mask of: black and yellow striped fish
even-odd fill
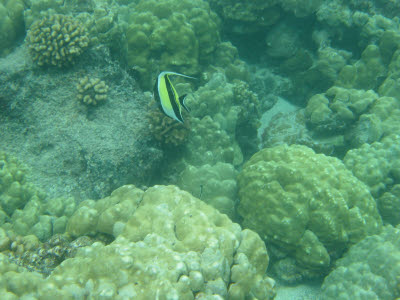
[[[186,109],[189,113],[189,108],[185,105],[185,99],[186,95],[179,96],[170,80],[169,75],[175,75],[193,79],[197,79],[196,78],[173,72],[168,71],[164,71],[159,74],[155,83],[154,90],[154,96],[156,100],[160,105],[161,110],[168,116],[182,123],[184,122],[182,115],[182,107]]]

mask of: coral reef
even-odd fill
[[[138,73],[141,86],[149,90],[153,82],[151,76],[162,70],[173,70],[183,74],[192,75],[200,72],[201,68],[200,63],[211,60],[211,54],[216,48],[219,42],[219,20],[216,14],[210,10],[207,2],[199,0],[193,1],[186,0],[182,1],[169,0],[155,1],[145,0],[130,4],[131,8],[123,20],[129,25],[126,31],[127,47],[127,60],[129,67]]]
[[[188,165],[186,167],[180,175],[178,181],[178,186],[184,190],[189,192],[196,197],[215,208],[220,212],[229,216],[231,220],[236,220],[235,206],[237,195],[237,187],[236,180],[237,172],[232,164],[219,162],[212,166],[207,164],[199,167]]]
[[[386,77],[388,70],[384,63],[383,58],[377,45],[368,45],[362,53],[361,57],[359,61],[352,65],[348,65],[344,66],[340,72],[337,80],[336,85],[341,86],[346,88],[365,89],[363,90],[375,89],[379,86],[381,79]]]
[[[238,177],[239,195],[240,202],[238,208],[238,212],[243,218],[243,225],[258,232],[263,238],[296,259],[298,266],[311,270],[318,270],[320,276],[327,270],[335,258],[339,256],[348,247],[368,235],[376,233],[380,230],[382,223],[375,202],[366,186],[349,172],[340,160],[320,154],[315,154],[309,147],[297,145],[283,145],[264,149],[254,155],[244,166]]]
[[[389,224],[396,226],[400,223],[400,184],[396,184],[380,196],[377,200],[378,209],[384,223]]]
[[[249,297],[266,300],[275,298],[274,281],[265,274],[269,259],[265,246],[257,234],[248,229],[242,230],[239,225],[231,222],[228,217],[219,213],[213,208],[173,186],[156,186],[143,192],[131,186],[126,186],[114,191],[121,199],[136,204],[133,213],[129,214],[126,225],[117,234],[117,239],[107,246],[98,241],[87,247],[79,248],[74,256],[56,267],[47,278],[40,277],[38,272],[27,272],[0,253],[0,292],[10,298],[21,297],[28,294],[32,297],[92,297],[96,298],[105,296],[117,299],[129,298],[150,299],[160,296],[187,299],[206,297],[238,299]]]
[[[245,161],[258,150],[259,139],[258,138],[258,129],[260,125],[261,112],[260,111],[260,103],[257,94],[250,90],[248,83],[237,79],[233,81],[234,85],[233,84],[234,103],[239,107],[239,111],[235,129],[235,139],[238,143],[242,151]]]
[[[281,9],[276,6],[277,0],[267,1],[258,0],[254,1],[243,1],[239,2],[232,0],[224,0],[220,1],[214,0],[210,0],[211,7],[213,8],[221,15],[225,22],[224,27],[227,30],[236,34],[247,34],[259,31],[277,22],[281,15]]]
[[[399,243],[400,231],[400,28],[398,1],[370,0],[86,0],[0,0],[0,136],[1,144],[0,161],[0,294],[2,299],[98,299],[273,299],[276,295],[273,275],[284,284],[298,284],[307,280],[318,286],[325,277],[321,296],[296,294],[307,299],[400,299]],[[185,101],[191,111],[181,124],[165,116],[152,101],[150,90],[159,71],[173,71],[192,76],[197,80],[175,79],[174,86],[180,95],[189,94]],[[32,166],[32,175],[12,155]],[[278,285],[282,293],[277,298],[288,299],[287,290]]]
[[[185,154],[185,159],[189,164],[197,166],[208,164],[213,165],[218,162],[224,162],[232,164],[236,166],[241,164],[243,161],[243,155],[240,148],[231,136],[230,136],[223,130],[218,122],[212,120],[211,116],[207,116],[201,119],[195,118],[191,118],[192,131],[187,143],[187,150]]]
[[[143,195],[143,191],[132,186],[124,186],[112,192],[110,196],[97,201],[91,200],[86,200],[80,203],[72,216],[68,220],[66,231],[69,234],[73,237],[77,237],[85,235],[94,235],[101,233],[117,237],[124,226],[125,222],[133,215],[137,207],[140,203]]]
[[[25,235],[34,234],[40,241],[45,241],[55,234],[64,232],[66,226],[67,218],[71,216],[76,206],[76,201],[72,198],[65,198],[47,199],[46,195],[40,191],[31,183],[26,180],[26,168],[19,163],[16,159],[11,156],[1,152],[0,157],[0,225],[8,230],[20,235]]]
[[[75,211],[77,204],[77,200],[71,197],[69,198],[59,198],[47,199],[43,201],[33,198],[21,209],[15,210],[11,217],[3,227],[13,231],[17,234],[24,235],[33,234],[42,242],[46,241],[55,234],[60,234],[64,233],[66,228],[68,219]]]
[[[184,120],[184,124],[180,123],[173,119],[167,116],[158,108],[154,102],[149,105],[148,119],[149,125],[149,131],[156,140],[161,143],[162,146],[168,148],[173,148],[184,145],[187,141],[191,131],[191,119],[187,113],[183,111]]]
[[[96,105],[101,102],[104,102],[107,98],[108,87],[105,82],[97,78],[90,78],[86,76],[81,79],[77,85],[77,92],[78,90],[77,98],[85,104],[88,105]]]
[[[95,241],[86,236],[82,236],[74,240],[65,235],[56,234],[47,241],[41,244],[35,235],[29,235],[22,237],[17,235],[12,241],[8,249],[2,249],[2,253],[8,256],[12,262],[27,269],[32,272],[36,272],[41,273],[47,276],[61,263],[68,258],[74,257],[78,249],[79,248],[89,246]]]
[[[355,245],[351,247],[344,257],[337,261],[336,268],[326,277],[322,286],[322,299],[376,299],[389,300],[398,298],[400,295],[399,287],[400,281],[400,270],[398,266],[400,262],[400,243],[399,245],[400,230],[387,225],[381,234],[367,237]]]
[[[256,152],[259,143],[257,133],[258,128],[260,124],[260,105],[257,94],[253,92],[245,81],[234,79],[233,83],[229,83],[225,75],[220,72],[214,72],[207,83],[196,91],[188,100],[188,104],[192,109],[191,115],[197,118],[203,119],[210,117],[218,126],[220,131],[226,132],[229,138],[236,141],[246,159]],[[233,161],[226,161],[231,163]]]
[[[378,95],[372,90],[365,91],[363,90],[347,89],[339,87],[333,87],[328,89],[325,94],[316,94],[309,99],[305,112],[308,124],[317,132],[326,134],[333,133],[339,133],[349,128],[349,126],[358,120],[360,115],[366,112],[378,98]]]
[[[215,67],[217,67],[217,72],[223,72],[228,80],[231,81],[235,79],[246,81],[250,80],[250,72],[248,66],[239,56],[238,49],[230,42],[220,42],[216,48],[214,55],[213,54],[212,66],[203,73],[203,77],[205,74],[206,80],[211,79],[213,75],[216,71]]]
[[[72,64],[82,53],[89,44],[89,39],[86,30],[81,24],[71,17],[69,16],[58,14],[53,14],[34,22],[29,29],[26,40],[33,60],[40,66],[53,66],[62,67]]]
[[[352,54],[347,51],[338,49],[324,45],[325,46],[319,48],[317,53],[314,55],[306,48],[300,48],[294,55],[283,62],[280,67],[283,73],[287,74],[291,79],[293,83],[293,87],[292,92],[288,95],[290,100],[296,104],[303,106],[307,104],[306,100],[314,95],[314,94],[323,92],[330,88],[336,81],[339,73],[349,60]]]
[[[262,148],[277,146],[283,144],[291,145],[294,144],[304,145],[313,149],[317,153],[322,153],[329,155],[341,153],[344,146],[344,139],[340,137],[326,138],[316,136],[307,128],[306,124],[305,109],[301,109],[288,113],[284,113],[280,112],[273,116],[268,124],[265,128],[262,134]]]
[[[26,182],[26,168],[12,156],[0,151],[0,192],[1,218],[2,224],[5,220],[5,216],[11,217],[12,214],[18,209],[22,208],[30,201],[42,201],[45,195],[37,189],[30,183]]]
[[[375,91],[371,90],[366,91],[362,90],[348,89],[334,86],[323,94],[317,94],[311,97],[307,105],[305,112],[307,123],[312,132],[321,137],[335,137],[344,139],[345,145],[347,149],[360,147],[365,143],[372,143],[379,140],[383,137],[391,134],[400,130],[400,105],[396,98],[388,97],[380,97]]]
[[[187,99],[188,106],[191,107],[191,115],[197,118],[201,119],[207,116],[211,117],[213,121],[219,123],[221,129],[231,135],[235,132],[238,116],[240,109],[238,105],[235,105],[234,91],[233,89],[234,85],[228,82],[225,75],[219,72],[218,73],[214,73],[207,83],[203,86],[199,87],[197,91],[192,96]],[[238,93],[237,95],[238,99],[240,96]],[[249,98],[245,100],[251,101]]]
[[[352,171],[354,175],[368,186],[373,196],[377,198],[395,184],[400,183],[400,136],[394,134],[383,138],[380,142],[375,142],[371,144],[364,144],[359,148],[348,151],[343,161],[347,168]]]
[[[40,188],[45,189],[50,198],[73,197],[79,200],[100,198],[111,193],[115,188],[129,182],[139,185],[147,184],[151,175],[162,159],[162,152],[148,133],[148,123],[146,119],[147,98],[141,93],[137,83],[111,56],[106,46],[89,48],[90,54],[80,56],[81,63],[75,64],[68,69],[52,68],[37,68],[27,57],[26,47],[19,47],[12,55],[0,60],[0,135],[2,150],[16,156],[33,169],[30,174],[31,182]],[[87,108],[76,100],[77,91],[75,85],[84,75],[101,78],[109,86],[108,99],[113,99],[104,105],[99,105],[93,109]]]

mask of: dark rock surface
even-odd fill
[[[64,69],[52,68],[42,69],[33,64],[26,49],[22,46],[6,57],[0,60],[0,150],[13,154],[30,168],[29,179],[51,196],[74,196],[81,199],[104,197],[116,188],[124,184],[131,183],[138,185],[145,185],[150,181],[155,169],[162,157],[162,152],[154,147],[152,139],[147,130],[146,111],[147,103],[150,99],[143,94],[136,83],[118,64],[113,61],[105,48],[97,48],[87,51],[74,66]],[[76,98],[77,93],[76,86],[79,80],[85,75],[103,80],[109,86],[108,99],[96,107],[88,107]]]

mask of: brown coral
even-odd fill
[[[77,98],[87,105],[96,105],[100,102],[106,101],[107,97],[108,87],[104,82],[97,78],[93,78],[89,79],[90,77],[86,76],[80,80],[77,86],[78,93]]]
[[[175,147],[180,146],[186,143],[188,137],[191,130],[190,119],[186,117],[183,124],[178,122],[162,113],[159,109],[155,107],[154,102],[153,101],[153,105],[149,105],[152,107],[148,115],[148,117],[150,124],[150,131],[156,140],[160,142],[163,146],[170,147]]]
[[[10,248],[2,251],[5,254],[16,264],[22,266],[31,271],[35,271],[47,275],[51,273],[54,269],[58,265],[67,258],[74,257],[78,248],[89,246],[95,241],[87,236],[82,236],[74,240],[66,235],[57,234],[52,237],[45,243],[41,243],[36,236],[32,235],[24,236],[24,237],[11,234],[11,238],[12,242],[9,247]]]
[[[49,65],[61,67],[71,64],[76,57],[80,56],[89,43],[89,39],[85,28],[77,21],[72,18],[72,17],[59,14],[55,14],[37,21],[32,24],[28,32],[26,41],[31,55],[34,61],[36,61],[39,66]]]

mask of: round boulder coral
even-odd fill
[[[155,186],[143,192],[132,186],[124,186],[115,191],[110,197],[100,200],[104,209],[100,216],[98,224],[103,223],[100,219],[104,217],[107,231],[119,222],[124,223],[115,240],[107,245],[96,242],[87,247],[79,248],[73,257],[65,260],[53,270],[48,277],[37,276],[37,272],[25,272],[0,253],[0,291],[10,299],[22,298],[26,295],[35,298],[68,299],[73,298],[82,299],[86,298],[131,299],[273,299],[275,295],[274,280],[265,274],[269,261],[268,254],[264,243],[256,233],[247,229],[243,230],[225,215],[221,214],[215,209],[174,186]],[[132,210],[124,209],[129,206]]]
[[[81,24],[72,18],[72,17],[59,14],[55,14],[44,18],[33,23],[30,28],[27,35],[27,42],[32,58],[40,66],[48,65],[62,67],[71,64],[76,57],[80,56],[89,43],[89,39],[85,29]]]
[[[322,292],[321,299],[331,300],[335,299],[378,299],[385,300],[398,299],[400,296],[400,270],[399,266],[400,262],[400,230],[387,225],[379,235],[369,236],[350,248],[350,249],[342,259],[338,260],[336,268],[326,277],[322,286]]]
[[[244,218],[243,222],[244,226],[254,230],[271,243],[295,258],[297,263],[307,269],[326,270],[330,265],[331,260],[341,254],[347,247],[368,235],[379,231],[381,227],[381,220],[375,202],[366,186],[349,172],[340,160],[320,154],[316,154],[313,150],[305,146],[295,145],[290,146],[282,145],[276,147],[264,149],[255,154],[244,166],[238,177],[240,203],[238,209],[240,215]]]

